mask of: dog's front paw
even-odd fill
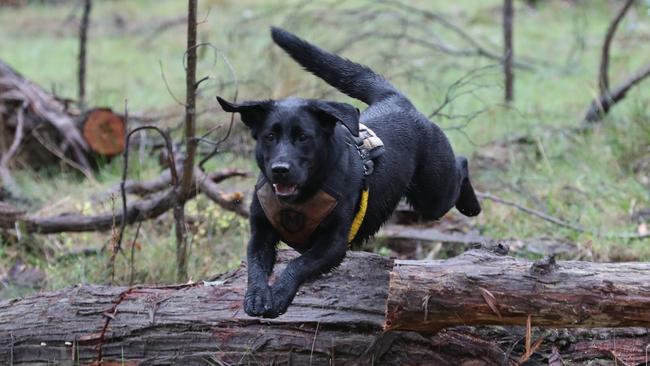
[[[263,316],[272,309],[273,305],[272,294],[269,285],[263,286],[253,286],[248,288],[245,296],[244,307],[245,312],[250,316]]]
[[[276,284],[271,287],[272,296],[271,294],[273,303],[272,307],[265,315],[265,317],[274,318],[279,316],[285,313],[293,300],[295,292],[288,288]]]

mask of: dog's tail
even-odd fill
[[[397,89],[382,77],[366,67],[319,48],[280,28],[272,27],[271,34],[274,42],[282,48],[297,62],[307,70],[342,92],[369,105],[391,96],[400,94]]]

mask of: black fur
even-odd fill
[[[352,106],[342,103],[294,98],[277,101],[246,102],[241,104],[233,104],[218,98],[225,111],[238,112],[256,139],[256,158],[263,178],[280,187],[276,192],[281,199],[297,203],[308,198],[324,186],[337,194],[338,204],[333,212],[320,224],[306,245],[296,248],[302,255],[291,262],[273,285],[269,286],[268,280],[275,261],[276,246],[280,238],[267,219],[255,195],[251,207],[251,237],[248,248],[248,287],[244,304],[245,312],[252,316],[276,317],[286,311],[300,285],[310,277],[329,271],[340,264],[348,247],[347,236],[358,204],[363,182],[363,167],[352,138],[358,131],[358,122],[364,123],[377,133],[385,145],[385,152],[376,160],[373,174],[365,179],[370,192],[366,216],[354,242],[359,243],[375,234],[404,196],[423,217],[432,220],[438,219],[454,206],[466,216],[476,216],[481,210],[470,182],[466,158],[454,156],[451,146],[441,130],[415,109],[411,102],[387,81],[368,68],[322,50],[279,28],[271,28],[273,40],[306,69],[341,91],[370,105],[360,115]]]

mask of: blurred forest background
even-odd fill
[[[417,108],[445,130],[457,153],[469,157],[475,187],[482,193],[484,212],[473,220],[452,212],[438,223],[414,223],[407,207],[401,207],[395,219],[366,248],[382,254],[408,258],[443,258],[458,254],[474,241],[495,240],[507,242],[516,255],[537,258],[552,252],[561,258],[600,261],[650,261],[650,175],[650,81],[640,81],[601,119],[595,122],[584,121],[591,102],[649,67],[650,2],[607,0],[549,0],[513,1],[513,101],[505,102],[503,0],[376,0],[273,1],[247,0],[201,0],[198,9],[197,85],[197,112],[198,160],[214,155],[202,165],[206,173],[250,172],[246,177],[231,177],[218,183],[216,197],[202,194],[186,202],[184,224],[187,231],[187,275],[177,276],[177,247],[172,210],[125,228],[120,252],[115,253],[121,220],[102,231],[40,233],[14,217],[44,218],[121,212],[120,184],[124,162],[121,153],[111,157],[93,154],[90,172],[72,161],[69,155],[32,165],[29,150],[42,148],[25,137],[15,154],[2,161],[10,173],[1,190],[0,299],[81,283],[167,283],[182,280],[199,280],[235,267],[244,259],[249,232],[245,214],[258,170],[252,158],[253,141],[236,117],[230,132],[231,117],[216,106],[215,95],[238,100],[287,97],[291,95],[333,99],[364,107],[302,70],[270,41],[269,25],[281,26],[314,43],[374,68],[410,97]],[[128,129],[152,124],[171,135],[177,151],[183,151],[186,85],[187,3],[179,0],[95,0],[88,18],[84,101],[78,104],[79,37],[85,1],[2,1],[0,8],[0,61],[56,98],[80,124],[89,109],[108,108],[123,118],[128,100]],[[133,136],[128,169],[128,179],[146,181],[160,177],[167,168],[166,148],[155,131],[148,130]],[[8,93],[0,94],[1,148],[6,158],[17,130]],[[609,89],[598,84],[605,36],[611,23],[628,3],[632,3],[618,25],[609,53]],[[144,193],[132,190],[128,202],[137,202]],[[217,154],[212,153],[215,142],[219,142]]]

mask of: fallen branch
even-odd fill
[[[13,141],[7,151],[3,151],[2,157],[0,157],[0,178],[2,181],[3,187],[9,188],[13,193],[18,189],[11,175],[9,167],[10,162],[15,156],[23,140],[24,128],[24,112],[25,106],[23,105],[18,110],[16,114],[17,123],[15,129]]]
[[[26,215],[21,215],[17,217],[8,217],[0,216],[0,228],[7,229],[18,229],[25,232],[45,234],[67,232],[107,231],[113,228],[116,223],[121,223],[124,216],[127,225],[158,217],[173,207],[177,192],[173,189],[163,192],[159,192],[148,198],[127,205],[125,216],[122,212],[113,212],[94,215],[64,214],[51,217],[41,217]],[[192,187],[185,200],[193,199],[198,193],[198,180]],[[232,170],[230,173],[226,172],[221,176],[222,180],[231,177],[243,175],[240,171]],[[237,208],[237,204],[229,202],[223,207],[239,214],[241,210]]]
[[[229,197],[219,189],[216,183],[207,175],[198,168],[195,167],[194,176],[200,190],[203,193],[209,198],[224,208],[246,218],[249,217],[248,209],[242,205],[243,195],[238,192]]]
[[[598,237],[606,238],[635,240],[648,238],[650,237],[650,233],[639,234],[631,233],[603,233],[597,230],[589,229],[579,225],[570,223],[553,216],[537,210],[529,208],[518,203],[506,200],[489,193],[476,192],[477,197],[495,202],[516,208],[530,215],[535,216],[553,224],[583,233],[588,233]]]
[[[126,180],[124,184],[125,193],[143,197],[145,197],[173,187],[171,173],[170,169],[166,169],[162,174],[157,177],[147,181],[131,180]],[[229,168],[218,171],[209,173],[204,173],[210,181],[217,184],[231,177],[247,177],[250,175],[248,172],[234,168]],[[104,201],[115,195],[120,194],[120,184],[103,193],[93,196],[93,201],[99,202]]]

